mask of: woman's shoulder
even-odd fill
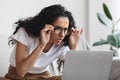
[[[19,28],[17,32],[11,36],[12,40],[16,42],[17,41],[21,42],[22,43],[27,46],[33,39],[28,35],[24,28]]]
[[[24,28],[22,28],[22,27],[18,29],[18,33],[19,32],[27,33]]]
[[[18,35],[28,38],[30,37],[24,28],[20,27],[22,28],[19,28],[16,34],[16,35],[20,36]]]

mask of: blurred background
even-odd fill
[[[22,18],[26,18],[29,17],[34,16],[41,11],[41,9],[47,6],[54,4],[62,4],[67,10],[71,11],[76,22],[77,28],[82,28],[84,29],[84,33],[83,35],[86,40],[88,43],[88,44],[92,46],[92,45],[95,41],[99,41],[101,37],[102,38],[105,39],[108,34],[110,34],[111,29],[103,25],[98,21],[97,17],[97,13],[99,12],[104,14],[102,6],[103,6],[103,2],[106,3],[109,8],[110,11],[113,17],[114,21],[118,20],[120,17],[120,11],[119,9],[120,5],[120,0],[0,0],[0,60],[0,76],[4,76],[4,75],[7,71],[8,65],[9,67],[9,62],[10,52],[12,48],[8,46],[8,38],[12,33],[14,30],[13,24],[17,21]],[[94,50],[109,50],[108,47],[108,45],[103,45],[101,46],[93,47]],[[120,24],[118,24],[118,29],[120,29]],[[79,46],[80,48],[80,45]]]

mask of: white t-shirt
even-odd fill
[[[55,45],[55,44],[50,48],[48,52],[44,53],[44,52],[41,53],[34,65],[28,72],[31,73],[41,73],[49,69],[48,68],[48,67],[51,62],[55,59],[59,57],[60,59],[64,59],[65,57],[65,53],[69,50],[70,50],[68,46],[64,46],[63,42],[59,45]],[[15,43],[17,42],[15,41],[18,41],[27,46],[28,48],[28,54],[30,55],[38,45],[39,43],[39,38],[32,38],[28,36],[28,35],[23,28],[20,28],[17,32],[17,33],[11,36],[13,39]],[[10,60],[10,64],[15,67],[16,67],[16,62],[15,58],[16,52],[16,44],[15,45],[11,54]]]

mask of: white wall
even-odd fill
[[[7,40],[8,42],[8,38],[7,35],[4,35],[0,34],[0,76],[3,76],[7,71],[9,64],[10,51],[11,49],[8,45]]]
[[[14,22],[15,22],[21,18],[23,18],[33,16],[40,12],[41,9],[46,6],[53,4],[59,4],[59,3],[66,7],[66,8],[72,12],[74,17],[75,17],[76,23],[79,28],[81,27],[86,28],[87,24],[86,21],[87,23],[87,15],[86,17],[87,11],[87,4],[88,0],[0,0],[0,60],[1,58],[0,63],[0,76],[2,76],[7,72],[7,68],[9,64],[9,59],[11,48],[9,48],[7,44],[8,42],[8,38],[12,33],[14,29],[12,26]],[[86,31],[85,32],[86,34]]]

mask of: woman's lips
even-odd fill
[[[60,42],[64,39],[58,39],[58,42]]]

